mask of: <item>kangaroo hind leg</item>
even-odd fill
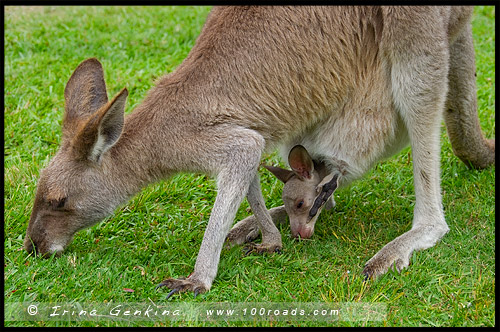
[[[440,185],[440,126],[447,92],[448,52],[445,41],[446,37],[439,24],[440,16],[436,15],[423,22],[415,22],[416,28],[402,25],[390,26],[404,35],[415,33],[414,31],[427,31],[428,35],[422,36],[416,35],[407,38],[408,44],[401,44],[397,38],[389,48],[391,65],[391,86],[394,105],[401,116],[407,128],[412,150],[414,183],[416,200],[414,210],[412,228],[387,244],[372,258],[366,264],[363,272],[367,278],[385,273],[391,266],[399,270],[408,266],[413,251],[425,249],[435,245],[449,229],[445,221],[441,200]]]
[[[455,155],[463,161],[468,167],[481,169],[495,164],[495,139],[488,140],[484,138],[480,126],[478,117],[475,69],[475,58],[471,27],[468,23],[460,33],[458,37],[450,47],[449,89],[447,99],[445,115],[445,122],[449,138]]]

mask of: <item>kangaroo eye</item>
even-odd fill
[[[299,210],[302,206],[303,206],[304,202],[303,200],[302,200],[298,202],[296,206]]]
[[[52,208],[55,209],[59,209],[63,208],[66,202],[66,197],[62,197],[64,198],[56,199],[52,200],[49,202]]]

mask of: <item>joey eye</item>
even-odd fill
[[[298,209],[299,209],[303,206],[304,202],[303,200],[302,200],[298,202],[296,206],[297,208]]]

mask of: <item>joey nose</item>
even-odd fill
[[[312,235],[314,230],[314,228],[301,225],[296,229],[292,229],[292,236],[295,238],[309,239]]]

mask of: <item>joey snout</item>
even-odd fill
[[[300,216],[300,218],[294,219],[296,218],[290,219],[290,227],[293,239],[294,238],[310,239],[313,234],[317,216],[313,217],[312,219],[307,216]]]
[[[314,227],[309,227],[305,225],[300,225],[296,227],[291,227],[291,229],[292,237],[297,238],[308,239],[312,236],[314,231]]]

